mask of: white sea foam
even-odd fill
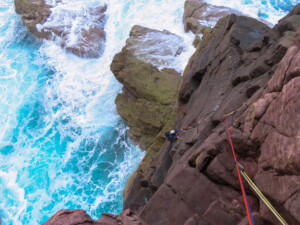
[[[240,1],[234,0],[205,0],[207,3],[219,6],[225,6],[236,10],[241,12],[246,15],[248,15],[254,18],[258,18],[262,16],[263,19],[274,25],[284,16],[288,13],[278,7],[280,4],[284,3],[285,0],[278,0],[272,3],[277,5],[275,6],[271,4],[272,0],[261,1],[263,0],[238,0]],[[300,0],[292,0],[293,5],[300,3]]]
[[[185,51],[172,62],[167,57],[167,65],[182,71],[194,49],[191,45],[194,35],[184,33],[182,19],[184,0],[147,1],[131,0],[124,1],[112,0],[100,1],[96,0],[90,1],[80,0],[75,2],[71,0],[63,0],[59,3],[55,0],[48,0],[49,3],[55,5],[52,16],[45,25],[65,25],[71,29],[73,37],[72,41],[76,41],[76,31],[81,26],[92,26],[92,21],[87,12],[87,8],[107,4],[106,45],[102,59],[83,59],[66,52],[56,42],[44,41],[38,52],[32,52],[32,47],[24,45],[24,38],[27,34],[25,28],[19,28],[21,21],[14,15],[13,0],[0,0],[3,11],[0,10],[0,47],[6,51],[0,52],[1,68],[7,72],[0,75],[0,144],[2,150],[0,156],[0,193],[8,193],[0,197],[0,203],[3,225],[17,224],[41,224],[58,210],[65,208],[83,208],[96,220],[108,202],[108,212],[118,213],[121,207],[121,193],[127,178],[137,166],[144,154],[128,140],[127,131],[116,112],[114,98],[121,89],[121,85],[116,81],[110,70],[110,65],[114,55],[122,49],[133,25],[140,25],[159,30],[168,30],[182,38]],[[59,17],[62,10],[70,12],[68,17]],[[47,68],[53,70],[53,73],[45,74]],[[168,40],[162,40],[165,44]]]
[[[2,218],[4,224],[9,222],[12,217],[13,219],[13,224],[18,225],[22,225],[22,221],[18,219],[25,209],[26,209],[27,205],[27,201],[25,198],[25,192],[23,188],[19,187],[19,185],[17,182],[17,176],[18,172],[13,169],[9,169],[11,170],[7,172],[4,172],[0,170],[0,180],[1,184],[0,189],[0,196],[2,201],[0,203],[0,208],[5,212],[4,217],[5,218]],[[9,207],[5,204],[10,201],[13,200],[17,203],[16,204]]]

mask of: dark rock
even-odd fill
[[[293,225],[299,223],[297,214],[299,169],[299,157],[297,136],[300,125],[296,119],[299,108],[299,69],[300,35],[292,31],[279,32],[278,26],[285,23],[289,17],[284,18],[279,24],[272,29],[250,18],[231,15],[220,20],[215,27],[206,34],[186,67],[179,94],[182,105],[175,127],[187,128],[197,123],[194,128],[180,134],[181,139],[170,145],[166,145],[160,150],[161,154],[152,164],[151,169],[145,177],[148,187],[155,183],[154,177],[159,177],[155,171],[161,171],[164,166],[163,157],[168,152],[171,157],[163,171],[163,175],[156,184],[157,189],[147,203],[134,211],[149,225],[156,224],[248,224],[242,196],[238,191],[240,187],[224,119],[226,113],[229,127],[238,162],[242,164],[248,174],[288,223]],[[258,198],[248,184],[244,184],[255,220],[259,224],[277,224],[276,219]]]
[[[80,30],[81,35],[79,37],[78,41],[73,45],[69,45],[68,42],[68,35],[67,35],[62,39],[61,46],[67,50],[65,51],[71,52],[76,55],[85,58],[97,58],[101,56],[103,54],[104,50],[104,44],[106,37],[104,30],[96,27],[90,27],[88,30],[84,29]]]
[[[204,218],[199,216],[200,215],[196,214],[194,215],[187,220],[184,224],[185,225],[208,225],[208,224]]]
[[[300,196],[299,192],[291,196],[289,200],[285,202],[284,208],[291,213],[292,217],[294,217],[296,221],[295,220],[295,224],[297,220],[299,223],[300,219],[299,211],[300,209]]]
[[[176,115],[176,95],[180,79],[180,74],[171,68],[159,69],[157,58],[159,58],[161,65],[169,65],[169,58],[175,59],[182,49],[181,38],[167,31],[160,31],[138,26],[133,26],[130,34],[130,38],[126,41],[126,45],[120,53],[116,54],[111,65],[111,69],[118,81],[124,84],[123,93],[118,95],[115,101],[116,103],[118,112],[122,117],[130,126],[129,137],[143,149],[147,150],[146,155],[138,168],[138,172],[144,179],[149,170],[165,140],[164,133],[171,129]],[[170,48],[161,40],[169,40]],[[160,176],[156,176],[156,182],[162,183]],[[148,186],[148,181],[144,180],[143,185]],[[172,46],[178,46],[174,49]]]
[[[44,38],[48,39],[52,36],[50,32],[43,29],[40,32],[36,27],[37,24],[44,24],[50,15],[51,14],[51,10],[49,9],[53,6],[46,4],[44,0],[16,0],[14,1],[15,9],[16,13],[22,15],[22,21],[29,31],[35,35],[40,38]]]
[[[61,21],[56,21],[52,14],[51,9],[53,6],[46,4],[44,0],[15,0],[15,12],[22,15],[22,21],[29,31],[39,38],[42,38],[50,40],[55,40],[60,43],[62,47],[66,49],[66,51],[71,52],[78,56],[86,58],[97,58],[101,56],[104,50],[104,44],[106,37],[104,27],[106,20],[105,12],[108,6],[101,6],[88,9],[89,18],[85,18],[87,21],[85,26],[74,32],[72,29],[72,24],[58,23]],[[63,11],[61,13],[66,15],[59,15],[62,17],[74,17],[73,12]],[[55,22],[46,23],[49,18]],[[78,38],[75,42],[74,39]]]
[[[44,223],[42,224],[45,225],[80,225],[99,225],[101,224],[97,222],[92,220],[90,217],[85,211],[81,210],[71,210],[67,209],[65,210],[61,210]]]
[[[229,202],[224,201],[220,200],[222,201],[215,201],[209,206],[207,210],[204,214],[205,219],[211,224],[219,225],[226,224],[237,224],[240,219],[243,218],[243,211],[240,207],[239,205],[235,205]]]
[[[110,214],[106,213],[102,213],[102,215],[100,219],[96,221],[100,224],[103,225],[118,225],[118,223],[116,219],[117,219],[117,216],[115,215]]]
[[[231,15],[220,20],[215,27],[205,34],[195,53],[191,58],[185,70],[179,94],[180,101],[179,115],[174,126],[180,128],[194,128],[180,133],[180,139],[172,144],[165,143],[161,149],[163,138],[154,152],[148,151],[149,162],[143,161],[139,169],[129,180],[125,193],[125,202],[128,207],[133,206],[134,211],[125,211],[116,219],[121,225],[124,220],[127,224],[170,225],[217,225],[248,224],[244,204],[228,134],[230,132],[237,160],[243,166],[244,170],[276,209],[290,225],[300,224],[299,212],[300,150],[299,144],[300,78],[300,31],[290,31],[289,25],[285,29],[285,23],[295,25],[298,21],[293,21],[300,12],[300,4],[272,29],[250,18]],[[257,224],[275,225],[279,222],[265,204],[258,198],[246,181],[244,184],[249,204]],[[138,99],[139,89],[133,87],[131,82],[127,81],[128,85],[127,101],[131,103]],[[122,71],[126,71],[125,64],[117,61],[113,68],[120,76],[124,81]],[[121,53],[117,56],[128,61],[129,65],[135,65],[137,59]],[[149,64],[146,68],[151,71],[158,71]],[[149,98],[158,100],[155,95],[148,92]],[[147,66],[138,60],[142,68]]]
[[[272,223],[263,219],[258,213],[254,213],[252,214],[255,225],[272,225]],[[237,225],[249,225],[249,221],[248,217],[246,217],[240,221]]]
[[[230,198],[239,194],[234,191],[229,192],[225,191],[226,187],[219,187],[210,181],[203,175],[194,169],[182,166],[168,176],[168,178],[165,183],[157,191],[142,210],[140,216],[144,221],[150,225],[153,224],[184,224],[185,221],[196,213],[200,215],[203,215],[209,205],[214,201],[221,197],[225,199]],[[190,185],[181,185],[189,182]],[[178,211],[178,213],[174,212]]]
[[[238,12],[226,7],[217,6],[205,3],[204,1],[200,0],[187,0],[185,3],[184,8],[184,12],[183,19],[184,27],[186,32],[191,31],[196,34],[204,33],[206,28],[215,26],[215,25],[219,19],[223,17],[232,13],[240,14]]]

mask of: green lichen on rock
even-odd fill
[[[165,137],[164,135],[165,131],[167,131],[173,128],[173,124],[177,116],[177,112],[176,110],[172,110],[165,118],[166,119],[164,127],[163,127],[159,133],[155,138],[151,145],[147,150],[146,154],[139,166],[137,170],[141,177],[145,177],[147,174],[149,170],[152,163],[154,162],[158,155],[165,141]],[[174,100],[174,102],[176,101],[178,100]]]
[[[170,104],[176,93],[177,87],[179,80],[180,76],[177,74],[172,74],[164,72],[159,70],[155,67],[148,63],[143,62],[135,57],[133,53],[125,48],[115,56],[111,65],[111,69],[118,81],[122,83],[130,93],[134,96],[152,101],[160,102],[162,104]]]
[[[130,130],[129,134],[132,140],[133,140],[137,143],[139,143],[142,149],[148,149],[153,142],[156,136],[161,130],[164,126],[169,116],[173,109],[170,105],[164,105],[158,102],[155,102],[144,99],[145,98],[132,99],[125,94],[118,94],[118,95],[115,101],[117,108],[118,113],[122,116],[129,126]]]
[[[139,36],[144,37],[147,32],[159,32],[159,35],[171,35],[167,30],[162,32],[139,26],[134,26],[130,34],[131,38],[126,41],[126,45],[120,53],[116,54],[111,65],[111,70],[114,74],[117,80],[123,84],[123,93],[117,95],[115,102],[117,107],[117,111],[129,126],[129,137],[144,150],[146,150],[146,154],[137,171],[141,178],[145,176],[165,141],[164,132],[171,129],[177,114],[177,95],[180,79],[180,74],[173,69],[167,68],[160,70],[151,64],[140,59],[135,55],[134,45]],[[147,42],[138,44],[142,45],[147,45]]]

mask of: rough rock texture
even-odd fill
[[[101,218],[100,219],[96,221],[92,220],[88,214],[85,211],[76,209],[78,210],[61,210],[58,212],[43,224],[44,225],[147,225],[142,221],[137,217],[138,216],[133,215],[129,209],[128,210],[124,210],[120,215],[114,215],[106,213],[103,213]]]
[[[50,16],[51,12],[50,8],[53,7],[47,4],[46,4],[44,0],[14,0],[15,8],[16,13],[22,15],[22,21],[23,23],[31,33],[40,38],[50,38],[51,35],[50,32],[43,29],[40,31],[37,30],[36,25],[39,24],[44,24],[48,17]]]
[[[137,172],[130,178],[123,209],[129,208],[133,211],[124,210],[123,214],[134,218],[138,223],[150,225],[244,225],[248,223],[223,115],[227,114],[229,128],[238,160],[244,167],[246,172],[273,205],[290,225],[300,224],[299,212],[300,208],[300,145],[300,122],[299,118],[300,104],[300,27],[299,23],[300,3],[272,29],[259,21],[243,16],[230,15],[220,20],[214,29],[204,35],[203,41],[198,45],[185,70],[179,93],[181,103],[180,114],[175,123],[175,127],[187,127],[199,121],[198,125],[180,134],[181,139],[172,144],[165,142],[147,172],[142,175]],[[254,217],[255,224],[272,225],[280,224],[267,207],[259,199],[244,180],[249,203]],[[124,51],[116,56],[124,59],[131,65],[136,59],[131,54],[123,55],[127,52],[125,47]],[[103,221],[106,220],[108,225],[115,225],[113,220],[117,216],[104,216]],[[132,86],[129,91],[135,100],[139,89]],[[124,64],[117,63],[115,69],[119,72],[126,68]],[[129,66],[125,72],[136,71]],[[153,68],[147,67],[139,61],[142,68]]]
[[[78,225],[99,225],[102,223],[99,223],[91,219],[90,217],[85,211],[81,210],[72,210],[66,209],[68,210],[61,210],[54,215],[42,225]]]
[[[96,58],[100,57],[104,50],[104,44],[106,37],[104,27],[106,20],[105,12],[107,7],[106,6],[102,6],[86,9],[82,15],[76,15],[72,12],[60,10],[60,15],[53,15],[51,9],[53,6],[46,4],[44,0],[16,0],[14,1],[16,13],[21,15],[22,21],[29,31],[39,38],[58,41],[65,50],[81,57]],[[73,20],[79,16],[85,17],[86,22],[80,27],[71,28],[74,25],[65,23],[69,18]],[[63,16],[66,20],[60,20]],[[83,14],[88,12],[88,16]],[[46,21],[50,19],[50,23]]]
[[[208,27],[214,27],[218,20],[223,17],[233,13],[239,14],[239,13],[229,8],[208,4],[202,0],[188,0],[185,2],[184,9],[184,13],[183,17],[184,27],[186,32],[191,31],[196,34],[200,34],[200,33],[204,34],[207,30]]]
[[[144,179],[137,176],[131,179],[130,198],[124,202],[124,207],[134,209],[135,213],[149,225],[214,224],[247,224],[247,220],[233,158],[229,143],[223,115],[238,109],[229,116],[228,120],[235,149],[239,162],[244,166],[247,173],[289,223],[295,225],[300,223],[299,216],[299,157],[299,98],[299,40],[300,30],[294,41],[294,45],[291,47],[296,31],[300,29],[298,25],[299,5],[272,29],[257,20],[242,16],[231,15],[220,20],[214,29],[207,33],[186,67],[179,95],[180,100],[183,104],[175,127],[187,127],[204,118],[209,117],[196,127],[180,134],[182,139],[173,144],[165,143]],[[278,224],[277,220],[246,184],[250,204],[257,224]]]
[[[128,124],[130,128],[129,133],[130,137],[143,149],[147,150],[146,154],[136,173],[132,175],[124,192],[125,206],[127,199],[131,199],[131,195],[127,190],[133,180],[145,178],[151,164],[156,157],[158,152],[165,141],[164,134],[166,130],[171,129],[176,116],[176,102],[180,76],[174,69],[164,69],[160,70],[154,66],[158,54],[161,58],[163,62],[165,58],[175,57],[182,51],[180,41],[176,48],[164,46],[157,48],[157,43],[148,37],[162,36],[166,41],[171,36],[176,41],[175,35],[167,31],[159,31],[139,26],[134,26],[130,32],[130,36],[121,52],[115,56],[111,65],[111,69],[118,80],[124,85],[122,93],[118,95],[115,101],[117,106],[117,111]],[[146,50],[150,49],[152,53],[147,57],[139,51],[141,48]],[[151,190],[145,195],[152,195],[153,191]],[[146,201],[142,199],[142,204]]]
[[[106,21],[106,16],[105,14],[107,7],[106,5],[93,8],[89,8],[85,11],[83,15],[75,15],[66,13],[66,16],[71,17],[83,17],[82,19],[87,21],[79,27],[75,27],[75,29],[72,29],[72,25],[68,24],[57,25],[55,22],[55,26],[47,25],[45,29],[50,31],[55,38],[60,40],[61,45],[66,51],[71,52],[76,55],[81,57],[88,58],[97,58],[103,55],[105,45],[106,35],[104,28]],[[77,38],[74,42],[74,35]]]

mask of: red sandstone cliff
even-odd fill
[[[123,224],[174,225],[241,225],[248,224],[223,115],[234,110],[239,109],[228,118],[231,135],[238,160],[245,168],[245,170],[261,190],[290,225],[300,224],[300,139],[299,135],[300,127],[299,113],[300,109],[300,4],[292,12],[283,19],[272,30],[257,20],[246,17],[232,15],[220,20],[215,28],[206,35],[187,65],[183,77],[179,94],[179,99],[182,103],[180,115],[175,124],[176,129],[190,126],[205,116],[210,118],[193,128],[180,134],[182,139],[173,144],[166,142],[145,177],[137,176],[132,182],[124,202],[124,209],[130,208],[132,212],[126,211],[117,216],[106,214],[96,222],[86,218],[83,211],[59,212],[44,225],[69,224],[93,224],[110,225]],[[254,215],[255,224],[273,225],[280,224],[244,181],[251,208]],[[65,218],[76,213],[83,215],[84,220],[70,223]]]

